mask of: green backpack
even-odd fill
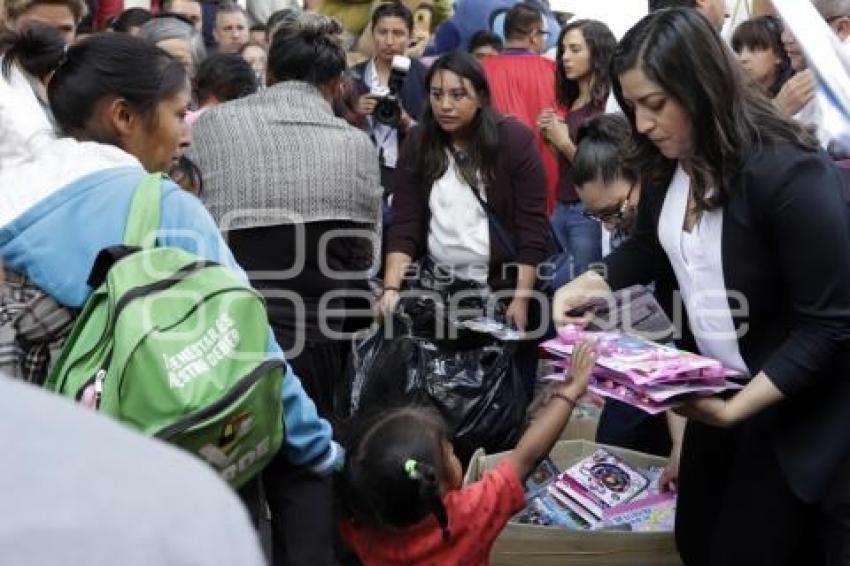
[[[206,460],[231,485],[238,488],[266,466],[281,445],[283,435],[281,391],[285,362],[267,358],[269,327],[263,298],[230,269],[176,248],[154,246],[159,223],[162,175],[149,175],[135,190],[122,246],[104,250],[98,255],[89,284],[96,288],[76,322],[56,364],[49,375],[46,387],[124,422],[143,433],[174,444]]]

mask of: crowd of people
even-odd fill
[[[392,407],[350,421],[344,407],[351,388],[352,338],[376,323],[388,326],[422,273],[435,273],[491,294],[500,321],[523,333],[512,359],[522,385],[515,403],[537,406],[539,345],[561,325],[589,323],[588,301],[634,285],[647,286],[678,325],[675,345],[718,360],[743,378],[734,394],[685,400],[677,410],[654,417],[620,401],[606,400],[595,440],[669,458],[662,484],[677,493],[676,544],[685,565],[850,564],[850,289],[849,148],[825,126],[818,81],[801,47],[768,2],[734,29],[728,42],[719,34],[729,15],[724,0],[650,0],[648,13],[619,40],[606,23],[552,11],[545,0],[455,2],[454,14],[439,2],[377,2],[361,27],[321,14],[335,3],[297,2],[280,10],[203,0],[167,0],[125,10],[81,0],[2,0],[0,14],[0,251],[6,276],[0,294],[0,367],[11,376],[41,384],[92,289],[90,271],[100,250],[122,243],[134,190],[149,173],[164,173],[157,243],[229,267],[264,296],[268,315],[267,357],[288,363],[281,391],[285,440],[263,473],[235,493],[195,462],[13,384],[0,398],[31,444],[45,443],[43,454],[21,449],[22,470],[0,474],[0,493],[22,509],[0,520],[0,554],[27,564],[54,563],[72,540],[81,563],[209,564],[262,563],[254,528],[270,515],[273,564],[486,564],[495,538],[525,503],[522,483],[554,445],[587,387],[597,354],[590,342],[577,347],[567,384],[549,388],[513,450],[480,481],[463,487],[464,468],[442,416],[419,406]],[[808,0],[842,43],[850,37],[850,0]],[[41,343],[21,336],[20,314],[35,305],[50,333]],[[92,483],[75,496],[45,488],[45,483],[73,484],[78,475]],[[146,475],[170,476],[152,493],[141,487],[151,460],[161,462]],[[66,445],[61,438],[78,426],[92,441]],[[127,538],[134,509],[146,532]],[[115,478],[118,457],[135,473]],[[62,453],[80,465],[66,470]]]

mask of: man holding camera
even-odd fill
[[[388,3],[378,6],[372,16],[372,32],[374,44],[374,55],[370,60],[352,68],[351,73],[355,83],[357,96],[355,108],[358,125],[367,132],[378,149],[382,183],[386,195],[391,189],[391,178],[395,169],[400,145],[406,133],[416,124],[424,107],[426,69],[419,61],[406,58],[404,54],[410,43],[413,24],[413,14],[401,3]]]

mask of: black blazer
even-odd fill
[[[730,182],[730,195],[723,207],[722,255],[725,284],[748,303],[748,316],[732,316],[736,328],[748,328],[739,341],[740,352],[753,376],[763,370],[787,398],[766,412],[777,457],[793,491],[804,501],[818,501],[850,483],[850,375],[847,352],[850,335],[850,232],[839,172],[824,153],[807,153],[789,145],[769,146],[748,155],[740,172]],[[668,187],[648,186],[642,192],[635,235],[605,259],[607,281],[615,289],[657,280],[661,289],[679,289],[669,261],[658,239],[658,222]],[[730,308],[734,314],[742,304],[730,293]]]

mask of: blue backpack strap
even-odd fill
[[[143,247],[154,247],[156,234],[160,224],[160,216],[163,175],[162,173],[146,174],[136,188],[131,203],[123,240],[124,246]]]

